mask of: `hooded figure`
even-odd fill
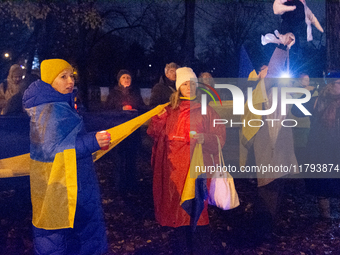
[[[2,116],[4,113],[3,109],[7,107],[8,104],[12,97],[19,93],[23,93],[23,85],[22,78],[24,74],[23,70],[19,65],[15,64],[16,65],[12,65],[9,71],[7,78],[4,82],[0,84],[0,111],[2,111]],[[21,105],[20,109],[22,113],[22,107]]]
[[[25,92],[23,98],[23,105],[31,119],[30,126],[30,173],[34,242],[35,254],[103,254],[107,248],[106,235],[98,183],[92,159],[92,153],[109,144],[102,141],[108,137],[101,133],[87,133],[84,128],[83,121],[74,108],[73,91],[74,86],[73,69],[69,63],[61,59],[49,59],[41,62],[41,79],[31,84]]]
[[[197,222],[197,226],[194,233],[190,227],[191,223],[191,217],[180,205],[181,197],[185,182],[189,169],[191,158],[191,154],[197,143],[202,143],[204,164],[208,166],[213,164],[211,154],[217,157],[218,151],[217,136],[221,142],[222,147],[225,141],[226,133],[224,124],[213,127],[213,119],[219,119],[218,114],[209,106],[207,106],[207,115],[201,115],[201,104],[197,101],[195,96],[197,79],[195,74],[191,68],[185,67],[176,70],[176,91],[171,95],[170,104],[165,108],[164,112],[153,117],[147,132],[154,140],[151,163],[154,171],[153,180],[153,194],[156,220],[163,226],[173,227],[174,231],[171,239],[173,252],[175,254],[183,254],[185,249],[198,249],[203,254],[210,254],[203,244],[209,243],[207,235],[209,231],[206,226],[209,222],[207,207],[207,201],[204,202],[204,207]],[[192,247],[186,247],[185,241],[192,242]],[[194,131],[197,133],[191,138],[189,132]]]

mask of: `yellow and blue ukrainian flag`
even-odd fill
[[[66,102],[51,103],[44,104],[27,109],[31,119],[31,153],[21,155],[4,159],[0,159],[0,177],[11,177],[23,175],[30,175],[33,211],[33,225],[39,228],[48,229],[53,229],[68,228],[73,226],[77,197],[77,172],[75,142],[76,136],[80,130],[82,125],[81,117],[77,113],[72,110]],[[111,135],[111,143],[108,151],[100,150],[93,154],[94,162],[114,147],[153,116],[162,112],[169,103],[155,107],[146,113],[120,125],[107,130]]]
[[[191,219],[191,226],[195,229],[199,218],[204,208],[204,202],[208,197],[206,173],[196,171],[196,166],[200,166],[200,170],[204,165],[203,158],[202,145],[197,143],[194,149],[189,169],[181,196],[181,201],[180,203],[183,209],[190,215]]]
[[[73,228],[77,199],[77,167],[75,145],[77,135],[81,129],[83,124],[81,117],[71,108],[67,102],[53,102],[32,107],[27,110],[31,117],[30,128],[30,173],[31,193],[33,216],[32,222],[35,227],[46,229],[54,229]]]

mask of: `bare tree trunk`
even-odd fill
[[[188,66],[192,65],[193,62],[195,57],[194,58],[195,46],[194,29],[195,9],[195,0],[185,0],[185,19],[184,40],[184,44],[182,48],[182,52],[184,57],[184,65],[188,65]]]
[[[340,0],[326,0],[326,23],[327,45],[327,70],[340,70],[340,28]]]
[[[89,109],[88,89],[87,68],[87,59],[88,57],[86,49],[86,40],[87,32],[85,28],[81,23],[82,22],[78,21],[78,27],[79,31],[78,40],[78,47],[77,56],[76,60],[78,69],[79,84],[79,88],[80,96],[82,102],[86,109]]]
[[[28,59],[27,61],[26,70],[26,74],[31,74],[32,70],[33,63],[36,52],[37,47],[39,38],[39,33],[41,32],[42,22],[41,20],[36,20],[34,23],[34,29],[32,37],[32,42],[29,43]]]

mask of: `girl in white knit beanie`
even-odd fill
[[[213,127],[213,120],[219,118],[218,114],[208,105],[206,115],[201,115],[201,105],[196,99],[196,91],[197,77],[191,68],[185,67],[176,69],[176,87],[177,91],[173,93],[170,99],[170,105],[166,107],[163,113],[153,117],[147,132],[154,140],[154,144],[151,163],[154,171],[153,186],[153,192],[155,213],[156,219],[160,225],[174,228],[170,241],[173,254],[185,254],[185,252],[196,254],[210,254],[209,240],[210,236],[209,231],[209,220],[207,208],[208,204],[203,197],[197,200],[200,205],[202,210],[196,214],[190,213],[183,209],[180,204],[182,192],[184,188],[184,184],[188,174],[191,160],[191,151],[197,144],[202,144],[203,152],[203,157],[205,165],[213,165],[211,154],[218,157],[218,149],[217,136],[223,146],[226,137],[224,124]],[[202,185],[209,184],[209,180],[201,179]]]

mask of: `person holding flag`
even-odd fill
[[[104,254],[107,249],[107,243],[99,187],[92,158],[92,153],[102,148],[109,146],[110,136],[108,132],[89,133],[85,131],[82,118],[78,114],[74,107],[73,93],[74,85],[73,67],[63,59],[48,59],[41,62],[41,79],[32,83],[24,93],[23,104],[30,118],[30,176],[34,241],[35,254]]]
[[[182,254],[186,251],[195,254],[209,254],[209,247],[206,245],[209,241],[209,221],[207,208],[208,204],[206,199],[204,202],[204,194],[196,191],[199,186],[204,189],[204,179],[198,177],[195,182],[195,195],[201,194],[203,196],[200,200],[196,198],[191,201],[187,200],[181,203],[182,195],[189,170],[193,150],[197,143],[202,145],[203,159],[205,165],[213,165],[212,156],[218,156],[218,145],[217,138],[224,145],[226,134],[225,125],[219,125],[213,128],[213,119],[219,119],[218,114],[208,105],[206,115],[201,115],[201,104],[197,101],[196,96],[197,77],[191,68],[183,67],[176,70],[176,87],[177,91],[172,94],[170,98],[170,104],[159,114],[153,117],[147,132],[154,140],[151,163],[154,171],[153,180],[153,191],[155,212],[156,220],[163,226],[175,228],[171,238],[171,247],[174,254]],[[201,207],[201,211],[196,209]]]

